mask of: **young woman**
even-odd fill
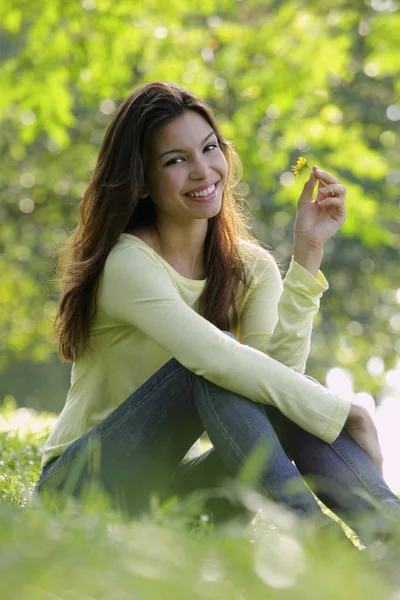
[[[283,283],[274,257],[252,236],[238,193],[242,165],[231,144],[224,137],[208,104],[176,84],[158,81],[141,86],[122,102],[108,127],[91,181],[80,205],[78,225],[59,254],[60,302],[55,328],[61,360],[72,362],[71,384],[66,403],[46,443],[35,494],[81,496],[89,482],[99,482],[115,506],[132,516],[146,510],[152,491],[162,498],[214,487],[252,463],[248,460],[255,448],[263,448],[263,467],[254,473],[254,483],[267,497],[305,516],[323,515],[303,476],[313,481],[315,493],[364,538],[360,516],[365,510],[380,515],[373,536],[386,523],[377,506],[399,507],[400,502],[382,478],[382,457],[374,424],[367,411],[350,403],[304,375],[314,317],[327,282],[319,269],[325,243],[344,223],[346,188],[332,175],[314,168],[300,196],[296,215],[293,260]],[[190,448],[206,431],[214,447],[189,462],[182,461]],[[315,200],[311,199],[317,180],[319,185]],[[328,182],[334,196],[320,182]]]

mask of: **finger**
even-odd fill
[[[330,183],[329,188],[325,187],[320,187],[318,190],[319,193],[328,196],[333,196],[332,192],[333,192],[335,196],[345,196],[346,192],[346,187],[340,184],[331,184]]]
[[[309,178],[305,183],[303,189],[298,201],[298,205],[302,205],[312,202],[312,196],[315,186],[317,179],[313,171],[311,171]]]
[[[375,458],[373,461],[374,463],[381,475],[383,475],[383,471],[382,462],[379,460]]]
[[[343,201],[344,200],[340,198],[335,196],[336,197],[330,197],[323,200],[317,201],[318,206],[320,206],[326,208],[330,207],[334,207],[340,212],[345,215],[345,206]]]
[[[338,179],[331,174],[325,171],[323,171],[319,169],[314,169],[313,171],[315,175],[318,180],[322,180],[326,183],[330,184],[331,183],[338,183]]]
[[[329,214],[331,218],[335,219],[340,225],[344,224],[346,220],[346,211],[344,205],[340,202],[338,203],[334,201],[323,201],[316,204],[320,207],[320,209],[326,210]]]

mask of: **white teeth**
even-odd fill
[[[186,194],[190,197],[199,197],[206,196],[212,193],[215,189],[215,185],[214,184],[210,186],[210,187],[203,191],[198,193],[196,193],[198,192]]]

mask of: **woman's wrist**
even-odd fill
[[[315,277],[317,277],[321,264],[323,256],[323,246],[312,246],[306,243],[302,243],[295,240],[294,244],[293,255],[294,260],[299,264],[306,269]]]

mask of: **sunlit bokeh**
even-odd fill
[[[336,394],[344,397],[353,403],[366,408],[373,418],[377,427],[380,444],[384,458],[383,469],[384,478],[393,491],[398,494],[400,493],[400,467],[399,463],[400,451],[400,437],[398,431],[400,420],[400,361],[396,368],[386,372],[387,394],[382,397],[377,408],[373,396],[367,392],[354,393],[352,377],[349,371],[336,367],[329,370],[326,379],[326,386]],[[368,368],[371,375],[382,375],[382,362],[378,357],[369,359]]]

